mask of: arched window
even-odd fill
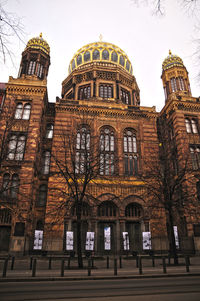
[[[18,193],[19,189],[19,178],[18,174],[13,174],[11,181],[10,188],[10,197],[13,198],[17,198]]]
[[[28,75],[33,75],[35,73],[36,61],[30,61],[28,69]]]
[[[113,175],[114,173],[115,166],[114,157],[115,146],[114,131],[111,129],[107,127],[101,130],[100,137],[100,174],[103,175]]]
[[[141,217],[143,215],[143,211],[141,206],[139,204],[135,203],[130,203],[130,204],[126,206],[125,211],[125,216],[128,217]]]
[[[77,60],[77,66],[81,64],[82,64],[82,56],[80,55],[78,55]]]
[[[190,153],[191,157],[192,165],[193,170],[196,170],[200,168],[200,147],[198,146],[190,146]]]
[[[19,160],[17,161],[23,160],[24,153],[25,147],[25,142],[26,138],[25,135],[13,134],[15,135],[11,135],[8,144],[8,148],[7,159],[10,160]]]
[[[171,87],[172,92],[176,92],[177,91],[177,87],[176,78],[174,78],[174,77],[170,79]]]
[[[129,72],[130,66],[130,62],[128,60],[126,63],[126,68]]]
[[[120,65],[124,66],[125,62],[124,58],[121,54],[120,58],[120,62],[119,60]]]
[[[138,162],[137,145],[135,132],[131,129],[126,129],[124,132],[123,142],[124,152],[124,169],[125,175],[130,175],[128,176],[137,175],[138,173]]]
[[[90,131],[88,127],[84,126],[82,128],[78,129],[76,139],[76,148],[75,167],[75,172],[83,174],[82,173],[86,172],[89,167],[90,161]]]
[[[187,118],[185,119],[186,131],[187,133],[191,133],[196,134],[198,133],[198,129],[197,120],[193,118],[191,119],[192,118]]]
[[[29,120],[30,116],[31,109],[31,105],[29,104],[25,104],[24,107],[22,118],[24,120]]]
[[[91,60],[90,53],[91,52],[87,51],[84,53],[84,61],[86,62]]]
[[[43,65],[39,63],[37,65],[37,76],[40,78],[42,78],[43,72]]]
[[[7,196],[9,195],[9,189],[10,179],[10,175],[9,173],[5,173],[3,176],[2,191],[2,195],[6,197]]]
[[[45,184],[41,184],[43,185],[40,185],[38,193],[38,198],[37,205],[43,207],[46,205],[47,197],[47,185]]]
[[[185,86],[183,77],[178,77],[179,89],[183,91],[185,90]]]
[[[109,53],[107,49],[105,49],[104,51],[103,49],[102,56],[103,61],[104,60],[108,60],[109,58]]]
[[[16,107],[15,116],[14,118],[17,119],[21,119],[22,117],[23,106],[22,103],[18,103]]]
[[[84,86],[80,86],[78,92],[78,99],[80,100],[89,99],[91,96],[91,87],[90,85],[86,85]]]
[[[99,87],[99,96],[103,98],[112,98],[113,96],[113,86],[111,85],[105,84],[101,84]]]
[[[118,60],[118,56],[116,52],[114,52],[116,51],[112,52],[111,59],[113,62],[117,62]]]
[[[93,52],[93,60],[99,60],[100,58],[100,54],[98,50],[96,48]]]
[[[104,201],[103,204],[102,202],[98,208],[98,216],[101,217],[116,217],[117,215],[117,206],[111,201]]]
[[[89,207],[88,203],[84,202],[82,202],[81,207],[81,215],[86,217],[90,215],[90,205]],[[76,216],[76,206],[74,205],[71,210],[72,214],[72,216]]]
[[[42,161],[42,173],[45,175],[49,174],[50,168],[50,163],[51,155],[50,151],[45,151],[43,154],[42,159],[43,163]]]
[[[122,101],[124,103],[128,105],[132,104],[131,103],[130,92],[122,88],[120,90],[120,98]]]
[[[48,139],[52,139],[53,137],[53,124],[49,124],[51,123],[47,124],[46,131],[46,138]]]

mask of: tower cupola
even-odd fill
[[[19,71],[19,78],[23,75],[36,76],[38,79],[42,80],[47,78],[49,66],[50,64],[50,48],[48,44],[43,38],[42,33],[38,36],[40,37],[31,38],[28,42],[24,51],[22,54],[22,58]]]
[[[179,56],[175,55],[169,50],[169,54],[165,60],[163,61],[162,68],[162,73],[161,78],[162,78],[165,95],[165,101],[167,102],[168,99],[170,95],[174,93],[180,95],[186,95],[191,96],[191,93],[189,79],[187,70],[185,66],[184,65],[183,61]]]

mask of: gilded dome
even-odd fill
[[[164,71],[171,68],[175,66],[184,67],[183,61],[182,60],[179,56],[175,55],[172,54],[170,50],[169,52],[169,56],[163,61],[162,67],[163,71]]]
[[[50,48],[48,44],[42,37],[42,33],[41,32],[39,37],[36,37],[29,40],[26,46],[25,50],[29,48],[40,49],[44,52],[49,55],[50,53]]]
[[[69,73],[78,68],[89,63],[99,62],[103,62],[112,64],[117,65],[121,67],[125,70],[131,74],[132,74],[132,66],[128,57],[124,51],[117,46],[113,44],[101,41],[100,42],[96,42],[88,44],[79,49],[73,57],[71,61],[70,62],[69,69]]]

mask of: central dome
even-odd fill
[[[105,62],[120,66],[122,68],[131,74],[132,74],[132,66],[128,57],[124,51],[117,46],[113,44],[105,42],[99,41],[101,42],[96,42],[88,44],[79,49],[70,62],[69,69],[69,73],[70,73],[81,66],[93,62]]]

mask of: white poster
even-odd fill
[[[94,232],[87,232],[86,237],[86,244],[85,249],[91,251],[95,250],[94,249]]]
[[[151,243],[151,232],[142,232],[143,236],[143,250],[150,250],[152,248]]]
[[[104,249],[107,250],[111,250],[111,228],[109,227],[104,227]]]
[[[176,248],[179,249],[179,245],[178,232],[177,226],[173,226],[174,231],[174,235],[175,239]]]
[[[73,232],[71,231],[66,231],[66,250],[73,250]]]
[[[129,244],[129,239],[128,232],[123,232],[123,242],[124,250],[128,251],[130,249]]]
[[[33,249],[36,250],[40,250],[42,249],[43,235],[43,230],[35,230],[34,239],[34,244]]]

